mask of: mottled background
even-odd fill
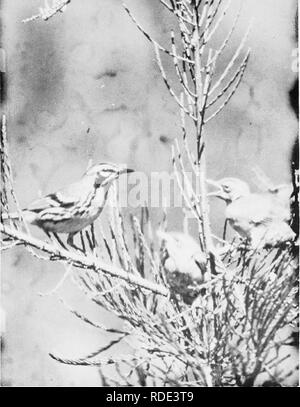
[[[145,172],[171,170],[170,141],[180,134],[177,110],[160,77],[151,46],[136,28],[123,9],[120,0],[73,0],[65,13],[56,16],[47,22],[39,21],[23,24],[21,20],[37,13],[42,0],[2,0],[2,44],[7,56],[7,102],[10,149],[18,197],[22,205],[26,205],[40,193],[50,192],[77,178],[85,170],[88,160],[125,162],[137,169]],[[237,93],[225,110],[208,128],[208,172],[210,177],[238,176],[247,180],[254,187],[252,168],[256,164],[276,183],[290,182],[290,157],[297,130],[297,121],[290,107],[288,93],[297,74],[291,69],[295,59],[294,25],[296,9],[296,0],[243,0],[242,16],[232,46],[227,49],[229,58],[240,40],[252,15],[253,27],[248,42],[252,49],[251,58],[243,81]],[[66,357],[79,357],[96,348],[106,337],[73,318],[54,297],[41,297],[38,292],[46,292],[53,288],[63,272],[63,266],[39,262],[22,249],[16,249],[2,256],[2,302],[7,315],[5,342],[2,357],[2,379],[4,385],[41,386],[91,386],[99,384],[99,375],[94,368],[62,366],[50,358],[47,352],[54,351]],[[165,45],[168,41],[167,33],[172,25],[169,14],[160,7],[157,0],[127,0],[128,5],[144,27]],[[106,312],[94,308],[67,282],[61,293],[71,306],[84,310],[100,321],[111,319]],[[230,26],[239,1],[234,0],[232,10],[216,38],[218,44]],[[212,226],[219,231],[222,211],[218,203],[212,206]]]

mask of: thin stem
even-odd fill
[[[103,272],[126,281],[131,284],[147,289],[153,292],[164,296],[168,296],[168,290],[164,287],[151,282],[138,276],[128,273],[125,271],[112,265],[107,264],[97,259],[90,255],[79,255],[70,251],[56,247],[28,235],[22,232],[0,224],[0,232],[17,240],[21,241],[25,244],[30,246],[50,255],[50,259],[64,262],[67,261],[77,267],[92,269],[99,272]]]
[[[134,17],[128,8],[125,3],[123,3],[123,7],[137,27],[149,41],[161,51],[173,57],[174,57],[173,53],[163,47],[148,34],[140,25]],[[185,62],[190,64],[194,64],[194,62],[193,61],[183,57],[177,56],[179,60],[185,61]]]

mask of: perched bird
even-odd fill
[[[156,232],[160,241],[163,251],[162,261],[168,282],[173,292],[180,294],[186,303],[191,304],[199,293],[199,289],[197,289],[197,284],[205,282],[206,257],[195,240],[188,234],[177,232],[167,232],[160,230]]]
[[[73,241],[75,235],[83,229],[91,224],[95,221],[102,211],[106,201],[109,188],[114,180],[116,180],[121,174],[134,172],[123,165],[118,165],[110,163],[100,163],[89,168],[84,174],[81,179],[59,190],[33,202],[26,208],[22,210],[23,219],[30,224],[38,226],[48,235],[52,232],[60,241],[57,235],[61,233],[68,234],[67,243],[76,248]],[[18,218],[18,214],[10,214],[9,218],[14,219]]]
[[[288,223],[290,216],[289,205],[285,202],[286,198],[286,194],[280,194],[276,189],[272,192],[258,193],[251,193],[247,183],[237,178],[224,178],[218,181],[207,180],[208,183],[218,188],[218,190],[207,195],[211,196],[215,196],[225,201],[227,206],[225,212],[226,219],[229,223],[240,235],[249,239],[252,247],[271,247],[278,246],[294,239],[295,235]]]

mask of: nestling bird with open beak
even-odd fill
[[[208,183],[218,188],[218,190],[207,195],[211,196],[215,196],[225,201],[226,205],[225,213],[226,219],[233,228],[243,237],[248,238],[253,248],[262,247],[276,247],[294,240],[295,235],[288,223],[290,216],[289,207],[279,194],[267,192],[265,193],[251,193],[247,183],[237,178],[224,178],[218,181],[207,180]]]
[[[48,236],[51,232],[59,239],[57,235],[61,233],[68,234],[67,243],[76,248],[73,241],[75,235],[83,229],[93,223],[101,213],[104,207],[111,184],[115,180],[122,174],[129,173],[133,171],[125,166],[108,163],[102,163],[92,166],[84,173],[81,179],[59,190],[33,202],[26,208],[21,211],[24,218],[25,222],[40,227]],[[18,212],[7,216],[2,215],[3,219],[7,218],[14,219],[18,219]]]

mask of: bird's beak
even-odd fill
[[[118,175],[121,175],[122,174],[135,172],[135,170],[133,169],[129,169],[131,168],[123,167],[125,168],[121,168],[118,172]]]
[[[127,168],[126,171],[126,173],[131,173],[136,171],[133,169]]]
[[[121,167],[115,172],[103,181],[101,185],[104,186],[104,185],[108,185],[112,182],[119,178],[120,175],[128,173],[134,172],[135,170],[127,168],[126,166],[122,167]]]
[[[220,196],[221,192],[222,194],[222,189],[220,184],[219,183],[219,182],[209,179],[206,180],[207,184],[208,184],[215,187],[218,190],[214,191],[207,193],[207,196]]]

